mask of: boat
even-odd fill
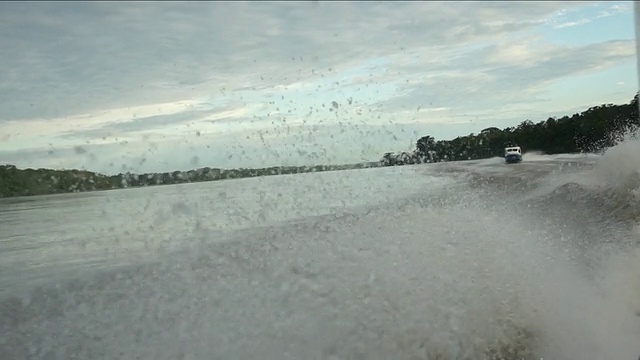
[[[518,163],[522,161],[522,155],[521,148],[518,146],[509,146],[505,147],[504,155],[505,161],[507,163]]]

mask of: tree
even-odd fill
[[[423,136],[417,140],[413,156],[399,156],[387,152],[380,163],[384,165],[395,165],[411,163],[450,161],[485,158],[502,155],[503,149],[508,144],[519,144],[524,150],[538,150],[549,154],[583,152],[595,152],[614,145],[622,140],[625,134],[636,133],[640,128],[640,118],[639,97],[640,93],[636,93],[630,103],[621,105],[606,104],[592,107],[581,113],[559,118],[551,117],[538,123],[528,120],[523,121],[515,127],[508,127],[502,130],[492,127],[484,129],[477,135],[472,134],[450,140],[436,140],[430,136]]]

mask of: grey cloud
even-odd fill
[[[123,133],[157,129],[168,125],[172,125],[189,122],[218,112],[221,110],[195,110],[175,114],[151,116],[147,117],[137,118],[131,121],[112,123],[96,129],[72,131],[60,135],[61,138],[94,138],[99,137],[112,136]]]
[[[547,83],[558,79],[589,72],[609,66],[634,56],[633,51],[636,43],[632,40],[619,40],[593,44],[576,48],[560,47],[550,48],[544,52],[534,53],[531,65],[521,64],[498,66],[486,65],[485,60],[496,52],[496,46],[489,46],[467,54],[457,61],[468,64],[465,68],[466,73],[454,77],[445,73],[440,76],[435,76],[418,85],[407,85],[408,94],[383,103],[384,108],[388,111],[413,109],[417,106],[449,107],[456,111],[461,111],[465,108],[477,111],[491,109],[497,101],[508,96],[511,102],[528,103],[544,102],[548,100],[539,93]],[[399,69],[409,76],[415,69]],[[461,68],[462,64],[452,64],[452,69]]]
[[[4,117],[27,118],[44,114],[51,117],[69,115],[107,107],[135,105],[174,100],[177,95],[188,96],[225,88],[247,87],[247,83],[259,83],[260,76],[273,85],[313,77],[311,70],[332,67],[339,70],[346,64],[366,57],[393,53],[404,47],[451,45],[488,37],[500,32],[529,26],[559,8],[572,5],[549,3],[522,4],[452,3],[445,5],[433,2],[391,3],[308,3],[236,2],[164,3],[142,2],[121,3],[95,2],[68,2],[31,4],[7,3],[0,5],[1,41],[4,55],[0,58],[4,81],[0,93],[10,96],[0,98],[0,107],[6,112]],[[501,25],[488,24],[495,19],[507,21]]]

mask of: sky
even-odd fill
[[[0,2],[0,162],[24,168],[86,169],[106,174],[160,172],[208,167],[228,168],[351,163],[379,160],[385,152],[412,151],[417,139],[427,134],[443,140],[480,132],[483,128],[515,126],[525,120],[542,121],[552,116],[570,115],[604,103],[627,104],[638,90],[633,2],[531,2],[397,2],[84,2]]]

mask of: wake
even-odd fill
[[[0,353],[4,358],[177,359],[227,358],[240,359],[541,359],[636,359],[640,353],[640,261],[638,217],[632,196],[637,193],[638,143],[630,140],[597,157],[559,156],[508,166],[493,159],[463,163],[416,165],[397,172],[368,172],[373,183],[376,176],[387,176],[385,183],[408,172],[424,176],[424,188],[403,197],[387,196],[383,204],[366,201],[357,209],[223,234],[201,219],[196,229],[183,235],[184,246],[137,265],[101,273],[92,273],[0,302]],[[376,191],[403,192],[403,188],[372,187],[371,197],[381,197]],[[280,197],[300,196],[301,192],[290,189]],[[323,182],[317,179],[316,189],[322,190]]]

